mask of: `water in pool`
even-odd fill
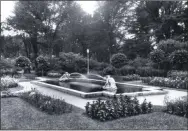
[[[96,82],[86,81],[82,81],[84,80],[78,81],[79,80],[75,81],[61,82],[60,82],[57,80],[45,80],[47,81],[42,81],[49,84],[50,84],[59,86],[72,89],[88,93],[89,92],[95,92],[104,91],[104,89],[102,89],[102,87],[105,83],[106,82],[97,81],[99,82],[94,81]],[[131,87],[128,85],[124,84],[116,83],[117,89],[117,94],[129,92],[138,92],[142,91],[142,88],[140,87]]]

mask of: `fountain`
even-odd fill
[[[119,96],[120,94],[130,96],[137,96],[163,94],[167,93],[168,92],[158,89],[152,90],[149,88],[145,88],[141,86],[134,85],[126,83],[122,83],[116,82],[114,80],[116,87],[117,85],[117,89],[116,91],[112,91],[108,89],[104,88],[104,86],[106,83],[106,79],[103,77],[99,75],[93,74],[89,74],[85,75],[80,73],[75,72],[68,75],[67,74],[56,80],[36,81],[31,82],[31,83],[42,86],[55,89],[63,92],[81,97],[88,98],[105,96],[110,97],[114,97],[114,95]]]

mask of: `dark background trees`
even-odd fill
[[[79,4],[74,1],[18,1],[16,4],[13,17],[8,18],[7,23],[10,27],[21,32],[21,35],[13,36],[1,36],[1,54],[5,57],[12,57],[22,55],[24,55],[34,61],[41,54],[51,57],[54,55],[58,57],[60,52],[71,52],[78,53],[86,58],[86,49],[90,48],[90,57],[101,62],[109,62],[112,55],[120,52],[126,55],[128,59],[133,60],[138,57],[144,58],[148,58],[151,51],[162,42],[159,41],[171,39],[181,42],[187,43],[188,39],[188,1],[127,1],[117,0],[119,1],[106,1],[98,2],[98,8],[92,16],[83,11]],[[1,31],[5,30],[7,28],[1,28]]]

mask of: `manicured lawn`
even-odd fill
[[[164,113],[162,112],[156,112],[149,114],[136,116],[105,122],[101,122],[94,120],[91,119],[84,115],[84,110],[82,110],[76,107],[73,107],[73,109],[72,113],[69,113],[61,115],[49,115],[36,109],[36,108],[32,106],[28,103],[24,101],[19,98],[2,98],[1,101],[1,129],[79,129],[77,130],[84,129],[144,129],[187,129],[187,121],[188,119],[181,117]],[[160,111],[162,107],[157,107],[159,108],[158,109],[154,111]]]

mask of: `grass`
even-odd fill
[[[36,108],[32,106],[28,103],[24,101],[19,98],[2,98],[1,101],[1,129],[62,129],[66,130],[67,129],[75,129],[79,130],[84,129],[120,129],[138,129],[142,130],[147,129],[183,129],[187,129],[187,121],[188,119],[181,117],[160,112],[159,111],[163,110],[159,107],[155,108],[155,112],[150,114],[141,115],[125,118],[123,118],[111,121],[106,122],[102,122],[94,120],[93,120],[85,115],[84,114],[84,110],[82,110],[76,107],[73,107],[73,109],[72,113],[70,113],[59,115],[49,115],[36,109]]]

